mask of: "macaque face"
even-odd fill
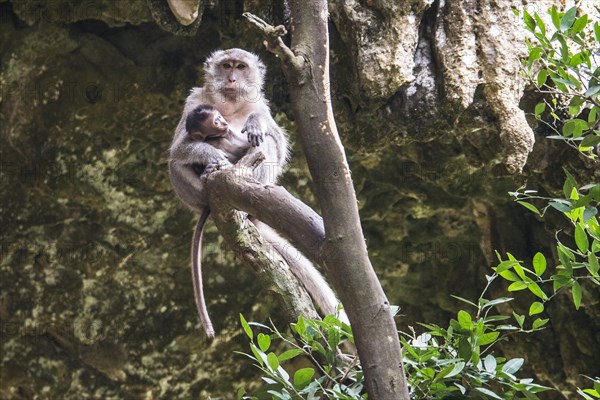
[[[222,83],[222,90],[229,92],[232,92],[239,88],[239,84],[247,84],[249,80],[248,74],[249,72],[247,65],[243,62],[235,59],[226,60],[221,63],[219,67],[221,71],[221,76],[225,78]]]
[[[194,139],[199,140],[205,140],[211,138],[223,137],[227,134],[228,130],[228,123],[220,113],[216,110],[212,110],[202,121],[198,121],[195,129],[189,133]]]
[[[227,122],[221,114],[216,110],[215,109],[214,114],[212,120],[212,127],[213,131],[219,133],[219,136],[223,136],[227,132],[228,128],[228,124]],[[209,117],[207,120],[210,119]]]

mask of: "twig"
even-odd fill
[[[248,21],[259,29],[265,38],[265,42],[264,43],[267,49],[281,59],[285,66],[292,68],[297,72],[301,71],[304,64],[304,58],[295,55],[291,49],[283,42],[282,37],[288,33],[286,29],[283,25],[275,26],[269,24],[259,17],[249,12],[246,12],[242,14]]]

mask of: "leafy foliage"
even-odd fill
[[[571,246],[557,238],[556,251],[560,262],[549,273],[545,275],[547,264],[546,257],[539,252],[535,256],[532,265],[533,269],[523,267],[522,263],[514,259],[512,255],[508,254],[508,260],[502,262],[496,271],[503,277],[512,282],[508,289],[514,291],[528,289],[544,303],[563,289],[570,288],[574,304],[577,310],[581,306],[582,298],[582,281],[587,281],[600,286],[600,263],[597,256],[600,251],[600,225],[596,216],[597,212],[597,205],[600,198],[600,186],[596,184],[578,188],[574,178],[567,172],[568,179],[565,183],[565,193],[569,193],[568,198],[550,198],[537,196],[535,191],[518,191],[511,193],[518,202],[539,215],[543,215],[550,208],[559,211],[566,217],[573,227],[573,237]],[[547,201],[547,205],[540,211],[530,201],[534,199],[542,199]],[[551,284],[551,290],[542,288]]]
[[[564,12],[559,12],[554,5],[548,12],[553,26],[547,27],[540,16],[536,13],[532,16],[525,10],[524,15],[525,28],[533,34],[534,39],[528,42],[528,57],[524,62],[524,74],[540,93],[548,94],[549,98],[535,106],[535,115],[537,119],[548,126],[555,134],[548,137],[552,139],[563,140],[591,158],[597,157],[593,150],[600,142],[600,23],[591,21],[587,14],[577,17],[578,11],[576,6]]]
[[[410,385],[412,398],[423,399],[465,398],[474,399],[512,399],[522,395],[529,399],[538,399],[537,394],[550,388],[534,383],[531,378],[519,378],[515,376],[524,363],[524,359],[520,358],[507,359],[493,354],[492,349],[497,342],[516,332],[531,332],[541,329],[543,324],[528,330],[524,329],[524,316],[513,314],[518,326],[506,322],[512,317],[491,312],[495,306],[511,302],[514,299],[504,297],[490,300],[483,297],[493,281],[498,278],[497,273],[487,277],[488,284],[476,303],[456,297],[475,308],[475,316],[465,310],[458,311],[457,318],[451,320],[448,329],[430,324],[421,324],[428,329],[426,333],[401,338],[406,353],[404,359]]]
[[[578,388],[577,392],[581,395],[583,399],[590,400],[600,399],[600,378],[596,377],[595,379],[589,378],[589,379],[593,381],[593,388],[585,389]]]
[[[265,384],[258,392],[249,397],[243,388],[238,393],[238,399],[337,399],[344,400],[366,398],[363,389],[363,374],[356,356],[343,353],[342,348],[353,342],[353,335],[349,325],[342,323],[335,315],[329,315],[321,321],[300,317],[297,323],[291,325],[291,334],[280,333],[276,328],[254,323],[249,324],[240,316],[243,329],[250,340],[250,353],[242,353],[254,362],[254,366],[262,371]],[[290,367],[287,369],[282,366],[301,359],[315,366],[296,369],[292,374]],[[287,349],[277,355],[273,341],[282,342]],[[251,325],[255,326],[267,332],[254,336]]]
[[[524,63],[525,75],[538,91],[550,97],[535,107],[536,118],[556,132],[548,138],[562,140],[593,160],[597,157],[595,150],[600,141],[600,23],[592,20],[585,14],[578,17],[578,10],[575,6],[563,13],[552,7],[548,12],[553,26],[547,28],[539,15],[524,12],[525,27],[534,35],[534,41],[528,41],[529,56]],[[539,252],[534,260],[533,270],[525,268],[511,256],[499,266],[497,272],[511,283],[509,291],[529,290],[544,303],[560,291],[569,287],[576,309],[582,304],[582,281],[587,281],[600,286],[598,253],[600,249],[600,225],[596,217],[600,200],[600,184],[594,183],[579,186],[574,176],[565,169],[565,179],[562,196],[549,197],[539,196],[536,191],[522,188],[510,193],[518,203],[540,216],[544,216],[548,209],[553,209],[563,214],[573,228],[572,239],[557,236],[556,252],[560,262],[546,276],[546,257]],[[547,204],[540,209],[535,204],[541,200]],[[551,283],[551,289],[543,289]]]
[[[488,284],[476,303],[459,298],[475,309],[474,315],[465,310],[460,310],[446,329],[432,324],[421,324],[426,331],[418,335],[415,331],[402,334],[403,360],[408,377],[411,398],[422,399],[468,398],[473,399],[513,399],[518,395],[537,400],[537,393],[550,389],[527,378],[516,378],[525,360],[521,358],[508,359],[493,354],[492,349],[497,342],[516,332],[531,332],[541,329],[545,323],[534,322],[531,329],[524,329],[524,316],[512,315],[518,324],[514,325],[506,323],[511,317],[491,312],[495,306],[511,302],[512,298],[499,298],[490,300],[483,297],[490,285],[500,275],[494,274],[487,277]],[[238,393],[238,399],[361,399],[366,398],[361,367],[356,356],[342,353],[341,346],[347,342],[353,343],[352,329],[330,314],[323,321],[300,318],[291,328],[293,335],[284,335],[275,328],[258,324],[248,324],[241,316],[242,326],[250,341],[250,353],[246,354],[262,372],[265,385],[256,393],[249,397],[242,388]],[[284,368],[283,364],[300,357],[311,362],[313,366],[292,370]],[[286,349],[279,354],[273,351],[272,340],[283,341]],[[267,331],[269,335],[262,333],[254,335],[251,325]]]

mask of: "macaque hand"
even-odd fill
[[[247,133],[248,138],[248,142],[254,147],[258,147],[262,143],[264,139],[264,133],[258,121],[254,118],[249,118],[241,132],[243,133]]]

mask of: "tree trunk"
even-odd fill
[[[283,68],[289,83],[289,90],[300,138],[315,185],[315,192],[322,210],[325,230],[325,242],[323,246],[323,254],[328,275],[338,293],[351,321],[370,399],[409,399],[408,390],[403,368],[400,343],[388,301],[370,262],[360,222],[356,197],[347,161],[337,130],[330,99],[328,13],[327,2],[323,0],[299,1],[290,1],[291,52],[283,43],[279,37],[285,30],[258,23],[267,36],[268,48],[282,59]],[[258,19],[250,17],[255,23]]]

